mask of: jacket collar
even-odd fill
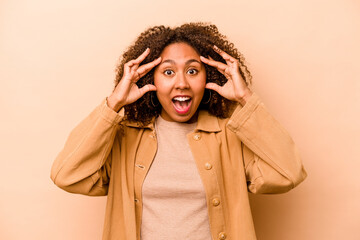
[[[220,132],[221,130],[218,119],[214,116],[209,114],[208,111],[202,110],[199,112],[197,125],[195,131],[216,132]],[[125,125],[129,127],[141,128],[154,130],[155,129],[154,125],[155,119],[154,117],[149,124],[143,126],[137,122],[131,122],[125,121]]]
[[[199,113],[198,118],[198,122],[196,128],[196,130],[200,131],[211,132],[219,132],[221,131],[221,127],[220,129],[218,118],[208,113],[208,111],[202,110]]]

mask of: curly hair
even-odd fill
[[[115,88],[123,76],[124,70],[124,64],[136,58],[144,52],[147,47],[151,49],[150,53],[140,65],[148,63],[159,57],[165,47],[173,43],[177,43],[182,42],[186,43],[195,49],[199,55],[212,58],[217,61],[225,63],[225,60],[213,50],[213,46],[215,45],[239,61],[240,65],[240,73],[247,85],[251,84],[251,75],[245,63],[243,55],[235,48],[233,43],[229,42],[226,37],[220,33],[215,25],[200,22],[196,23],[189,23],[173,28],[162,26],[155,26],[147,29],[136,39],[135,43],[128,48],[124,53],[120,62],[116,69]],[[154,106],[153,102],[157,102],[157,98],[155,92],[148,92],[135,102],[125,106],[125,119],[131,121],[136,121],[143,125],[149,123],[155,117],[159,116],[162,108],[160,104]],[[224,118],[229,117],[235,103],[223,97],[215,91],[207,89],[211,94],[205,92],[203,99],[211,97],[206,102],[202,101],[198,109],[206,109],[210,114],[220,118]],[[221,86],[227,82],[227,78],[215,68],[204,63],[206,72],[206,82],[214,82]],[[154,84],[154,69],[137,81],[138,88],[148,84]]]

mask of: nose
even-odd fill
[[[175,85],[176,88],[181,89],[186,89],[190,87],[188,86],[190,86],[188,81],[185,75],[183,74],[177,74]]]

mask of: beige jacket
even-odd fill
[[[306,175],[297,149],[288,133],[268,112],[255,92],[243,107],[238,106],[229,119],[219,119],[210,115],[205,111],[199,112],[197,128],[187,136],[197,167],[205,189],[212,237],[214,239],[249,240],[256,239],[250,208],[248,196],[248,191],[255,193],[281,193],[289,191],[305,179]],[[153,122],[143,128],[136,123],[122,121],[122,115],[107,107],[104,101],[72,131],[64,147],[53,164],[51,172],[51,178],[57,186],[69,192],[90,195],[108,195],[103,235],[103,239],[110,240],[139,240],[142,209],[142,184],[154,158],[157,148],[156,135]]]

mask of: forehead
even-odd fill
[[[182,43],[173,43],[164,48],[164,49],[160,56],[161,56],[163,60],[169,59],[173,60],[190,59],[199,59],[200,57],[196,50],[188,44],[186,43],[180,42]]]

